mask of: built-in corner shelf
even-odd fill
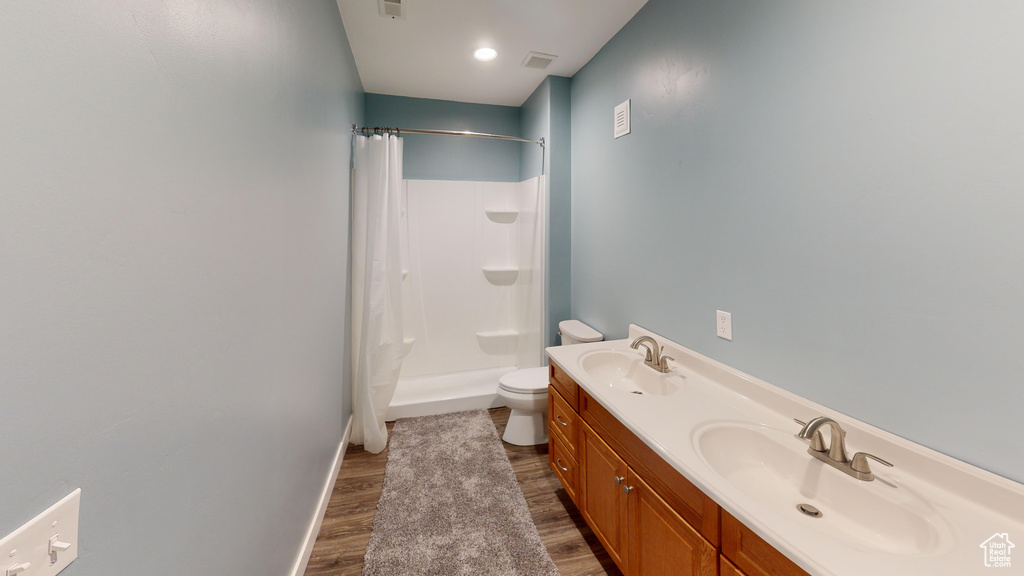
[[[408,355],[412,348],[414,344],[416,339],[413,337],[407,337],[403,339],[403,352],[402,354],[403,358]]]
[[[516,221],[519,212],[514,210],[484,210],[489,220],[496,223],[509,224]]]
[[[519,269],[514,267],[485,267],[482,269],[484,275],[491,284],[501,286],[506,286],[514,284],[518,277]]]
[[[476,336],[482,351],[488,354],[513,354],[516,352],[518,345],[519,332],[514,330],[502,330],[498,331],[477,332]]]

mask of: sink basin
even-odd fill
[[[685,378],[673,370],[667,373],[661,373],[644,364],[644,356],[642,352],[615,350],[597,350],[583,355],[579,361],[581,369],[596,382],[619,391],[635,394],[664,396],[676,393],[685,384]]]
[[[931,555],[949,548],[953,542],[952,532],[944,518],[926,501],[908,487],[890,482],[881,476],[870,482],[857,480],[808,455],[806,442],[796,438],[795,432],[736,422],[721,422],[704,426],[694,433],[694,445],[702,460],[729,484],[753,500],[792,522],[802,522],[818,535],[831,537],[872,549],[901,555]],[[798,504],[810,504],[822,513],[821,517],[812,517],[798,510]]]

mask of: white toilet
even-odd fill
[[[503,437],[504,441],[514,445],[527,446],[548,443],[547,415],[548,403],[548,366],[518,370],[508,373],[499,379],[498,395],[511,411]],[[603,335],[585,324],[577,320],[567,320],[559,323],[559,332],[561,336],[561,345],[603,341]]]

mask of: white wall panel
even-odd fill
[[[513,286],[494,286],[483,275],[483,266],[515,266],[515,259],[511,247],[513,227],[488,221],[484,211],[486,185],[480,182],[408,180],[407,185],[407,207],[409,250],[409,270],[404,292],[407,321],[406,335],[416,339],[403,365],[402,378],[506,366],[515,364],[515,350],[494,340],[481,344],[478,333],[512,330],[511,297]],[[516,185],[496,186],[486,183],[487,195],[506,204]]]

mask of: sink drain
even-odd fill
[[[797,505],[797,509],[802,513],[813,518],[819,518],[823,515],[821,511],[815,507],[809,504],[802,503]]]
[[[643,392],[639,391],[631,391],[632,394],[641,395],[643,395]]]

